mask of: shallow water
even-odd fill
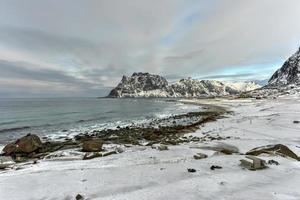
[[[80,133],[97,129],[112,128],[133,123],[142,123],[155,118],[160,118],[176,114],[184,113],[198,109],[198,106],[186,105],[176,102],[166,101],[166,99],[134,99],[82,98],[48,98],[36,99],[0,99],[0,143],[5,143],[28,133],[34,133],[40,136],[48,136],[53,138],[57,138],[61,136],[67,136],[71,137]]]

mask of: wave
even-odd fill
[[[27,129],[30,129],[32,127],[28,126],[23,126],[21,127],[17,127],[2,129],[0,129],[0,133],[6,132],[19,131]]]
[[[77,120],[76,123],[90,122],[99,120],[108,119],[110,118],[106,116],[102,116],[104,117],[99,117],[87,119]]]

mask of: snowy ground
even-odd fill
[[[170,146],[168,151],[160,151],[146,147],[138,147],[126,148],[124,153],[86,161],[78,160],[81,155],[74,155],[70,161],[61,161],[57,159],[40,161],[36,164],[27,165],[18,170],[8,170],[0,173],[0,199],[19,200],[27,199],[34,200],[47,199],[51,200],[74,199],[78,192],[88,199],[117,199],[122,200],[165,199],[185,199],[238,200],[242,199],[253,200],[300,200],[300,163],[295,160],[276,156],[268,157],[260,157],[267,160],[273,159],[279,162],[280,166],[272,165],[267,169],[259,171],[250,171],[243,169],[239,166],[239,161],[244,155],[217,155],[213,151],[191,148],[206,145],[212,145],[220,142],[236,146],[242,154],[253,148],[269,144],[275,144],[280,143],[286,145],[300,156],[300,124],[293,123],[294,119],[300,121],[300,97],[292,96],[271,100],[214,100],[208,101],[203,100],[200,102],[226,106],[235,113],[228,117],[206,125],[192,135],[201,136],[205,133],[213,133],[232,137],[224,141],[201,143],[196,142],[177,146]],[[196,160],[192,156],[199,152],[209,154],[208,159]],[[223,167],[222,169],[210,170],[210,165],[218,165]],[[198,171],[194,173],[187,172],[187,168],[193,168]]]

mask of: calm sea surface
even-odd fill
[[[0,144],[6,143],[28,133],[34,133],[40,136],[46,136],[56,138],[63,136],[73,137],[75,135],[86,131],[97,130],[135,123],[142,123],[155,118],[160,118],[175,114],[184,113],[198,109],[198,106],[186,105],[176,102],[171,102],[164,99],[132,99],[78,98],[52,98],[30,99],[0,99]]]

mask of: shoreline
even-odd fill
[[[1,135],[1,144],[5,144],[13,141],[29,133],[36,134],[47,139],[59,140],[60,137],[66,137],[71,138],[80,133],[89,132],[93,130],[112,129],[116,128],[118,126],[124,126],[132,124],[143,124],[148,122],[152,119],[163,118],[170,116],[190,112],[188,111],[198,110],[197,106],[182,107],[175,102],[174,103],[166,101],[166,99],[146,99],[141,101],[132,99],[123,101],[119,99],[111,103],[108,101],[98,101],[95,97],[90,101],[82,101],[77,99],[71,102],[71,108],[76,110],[70,112],[67,107],[66,110],[50,112],[49,117],[44,111],[33,115],[29,112],[28,120],[21,115],[21,117],[17,114],[12,114],[11,122],[6,126],[7,120],[3,118],[0,131]],[[79,109],[72,107],[74,103],[81,106],[87,103],[88,105],[87,109]],[[68,106],[68,101],[62,100],[59,98],[57,101],[59,105],[64,105]],[[52,106],[43,108],[43,110],[52,109]],[[123,110],[121,106],[129,106],[129,108]],[[37,114],[43,116],[41,119],[36,118]],[[18,109],[17,112],[23,112],[23,109]],[[132,114],[128,113],[128,118],[125,112],[131,112]],[[140,107],[149,105],[149,108]],[[135,105],[135,101],[139,101],[137,105]],[[26,107],[27,103],[21,104]],[[91,111],[91,108],[98,111]],[[45,102],[41,105],[45,106]],[[60,121],[53,121],[56,119]],[[18,100],[17,104],[20,104]]]
[[[200,109],[200,111],[190,112],[183,114],[176,114],[162,118],[157,118],[150,120],[150,122],[139,124],[133,124],[122,127],[117,126],[117,127],[111,129],[95,130],[89,132],[78,134],[71,138],[61,136],[57,139],[49,139],[43,136],[43,145],[37,150],[29,154],[18,153],[17,156],[23,161],[29,161],[32,159],[42,159],[54,152],[61,150],[74,149],[80,151],[79,149],[85,141],[101,139],[104,144],[125,145],[150,146],[155,144],[176,145],[190,141],[185,138],[183,138],[184,134],[191,133],[197,131],[200,127],[202,125],[209,122],[215,121],[223,115],[229,112],[223,107],[210,105],[212,106],[205,105],[205,109],[198,108]],[[184,104],[204,106],[204,104],[197,103],[193,100],[180,101],[176,100],[175,102],[179,102]],[[194,141],[200,141],[200,138],[193,138]]]
[[[168,150],[161,150],[145,145],[121,145],[105,144],[104,149],[108,152],[121,148],[123,152],[87,160],[81,160],[85,153],[69,149],[56,151],[47,159],[39,160],[35,163],[19,164],[17,171],[16,168],[0,172],[0,199],[24,199],[74,199],[76,195],[80,194],[88,199],[114,199],[118,200],[125,199],[137,200],[142,199],[187,199],[191,200],[204,199],[215,199],[236,200],[245,199],[254,200],[259,199],[263,200],[274,199],[280,200],[289,199],[297,199],[300,194],[297,187],[300,183],[300,166],[297,160],[276,155],[260,155],[259,158],[266,160],[276,160],[280,165],[268,165],[266,169],[255,171],[250,171],[242,168],[239,164],[249,150],[261,146],[273,144],[283,144],[299,155],[300,151],[299,144],[300,138],[298,133],[300,129],[299,124],[293,124],[293,120],[299,120],[299,98],[281,98],[277,99],[261,100],[246,99],[230,100],[226,99],[210,101],[212,105],[228,107],[235,113],[210,123],[206,123],[194,132],[183,135],[188,142],[177,145],[167,145]],[[194,157],[200,153],[208,156],[199,160]],[[219,147],[224,147],[234,152],[220,152]],[[219,166],[222,168],[212,170],[211,166]],[[201,104],[210,103],[206,101],[196,101]],[[186,169],[193,169],[196,171],[192,173]],[[198,137],[201,141],[192,141]],[[17,189],[22,186],[22,190]]]

